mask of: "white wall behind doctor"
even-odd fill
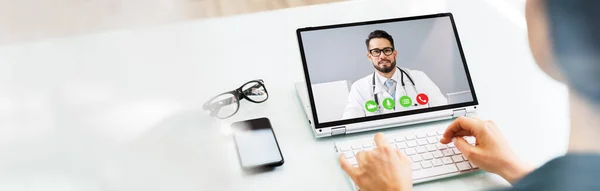
[[[450,20],[448,17],[380,24],[374,25],[332,29],[306,32],[302,33],[305,55],[312,84],[343,80],[348,80],[351,84],[357,80],[373,73],[375,68],[367,57],[367,50],[365,42],[370,32],[377,30],[384,30],[393,36],[398,53],[397,66],[424,71],[439,87],[443,94],[470,90]]]

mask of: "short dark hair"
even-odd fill
[[[371,39],[378,38],[384,38],[388,40],[391,44],[393,49],[394,47],[394,41],[392,36],[385,31],[381,30],[376,30],[372,32],[368,35],[368,37],[365,42],[368,50],[369,46],[369,43]]]

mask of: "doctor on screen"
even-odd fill
[[[381,30],[376,30],[371,32],[366,40],[367,50],[368,48],[367,56],[373,64],[375,71],[360,79],[352,84],[348,97],[348,101],[343,115],[343,119],[354,118],[387,113],[438,106],[447,104],[447,100],[441,92],[437,85],[431,80],[427,76],[424,72],[403,68],[396,65],[397,53],[394,47],[393,37],[386,32]]]

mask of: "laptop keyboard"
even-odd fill
[[[478,167],[472,163],[457,149],[453,143],[443,144],[439,142],[443,134],[443,130],[437,131],[418,131],[414,133],[410,133],[391,135],[387,135],[391,147],[400,150],[412,161],[413,183],[418,183],[466,173],[477,170]],[[372,137],[369,139],[357,139],[344,142],[336,142],[334,146],[336,152],[340,154],[343,153],[348,160],[354,167],[359,167],[355,156],[360,151],[367,151],[377,148]],[[475,145],[475,137],[464,137],[470,144]]]

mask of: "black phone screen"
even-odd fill
[[[232,126],[234,134],[234,138],[238,153],[240,163],[243,168],[250,168],[274,166],[278,166],[283,164],[283,158],[277,141],[269,120],[266,118],[260,118],[233,123]]]

